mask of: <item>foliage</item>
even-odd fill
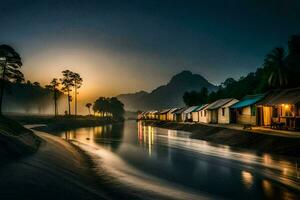
[[[24,77],[23,73],[18,70],[21,68],[22,64],[21,58],[20,56],[11,46],[3,44],[4,45],[0,45],[0,70],[1,68],[0,74],[1,78],[0,97],[0,115],[2,115],[2,106],[3,98],[5,87],[5,83],[8,82],[14,81],[20,84],[23,80],[24,82]]]
[[[93,110],[98,113],[102,113],[103,116],[107,116],[110,114],[116,120],[124,119],[123,118],[124,112],[125,112],[124,108],[124,104],[121,102],[115,97],[110,98],[100,97],[95,101],[93,106]]]
[[[73,85],[74,87],[74,82],[72,76],[73,72],[72,72],[69,70],[66,70],[62,71],[63,78],[59,79],[61,80],[62,87],[61,90],[66,93],[67,93],[68,105],[68,115],[71,115],[71,107],[70,103],[72,100],[72,95],[71,97],[70,93],[72,90]]]
[[[50,83],[50,85],[46,85],[45,88],[46,88],[52,92],[53,93],[54,105],[55,112],[55,116],[58,116],[58,108],[57,101],[59,97],[61,94],[58,88],[60,84],[60,83],[57,78],[54,78]]]
[[[254,72],[249,73],[246,77],[242,77],[238,80],[234,80],[233,78],[229,78],[224,81],[216,92],[211,92],[208,96],[208,102],[210,103],[218,99],[225,98],[235,98],[240,99],[247,95],[262,93],[264,93],[271,89],[278,88],[284,88],[286,87],[291,88],[300,87],[300,35],[295,35],[290,37],[288,44],[288,53],[289,54],[285,55],[285,49],[278,47],[273,49],[270,53],[266,55],[263,65]],[[195,104],[190,102],[200,102],[203,100],[197,100],[193,99],[195,95],[190,97],[191,99],[185,94],[183,98],[184,102],[190,104]]]
[[[200,92],[193,91],[189,92],[185,92],[183,96],[184,103],[188,106],[202,105],[203,104],[207,103],[208,99],[208,92],[207,88],[203,87]]]
[[[91,115],[90,109],[92,105],[92,103],[88,103],[85,105],[88,109],[89,115]]]

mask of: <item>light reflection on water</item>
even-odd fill
[[[199,192],[203,198],[207,194],[225,198],[239,199],[244,198],[259,198],[272,199],[275,197],[279,197],[283,199],[294,198],[297,193],[295,189],[299,190],[299,185],[298,172],[295,161],[275,157],[269,154],[264,154],[260,155],[250,152],[234,150],[228,146],[220,145],[215,145],[208,142],[189,138],[191,134],[187,132],[157,128],[149,126],[145,126],[141,123],[130,122],[126,122],[124,126],[111,125],[91,128],[84,128],[71,131],[61,134],[67,139],[74,140],[94,148],[90,151],[100,158],[102,167],[105,166],[107,171],[115,175],[110,175],[119,180],[127,183],[137,188],[143,185],[152,190],[159,190],[152,184],[163,185],[166,189],[169,182],[176,185],[169,188],[168,192],[176,190],[182,191],[181,196],[191,193]],[[285,187],[282,185],[288,185],[294,189],[292,190]],[[115,157],[114,162],[110,162],[112,157]]]

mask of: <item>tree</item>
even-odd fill
[[[70,93],[72,90],[73,85],[74,87],[74,83],[72,77],[72,73],[74,73],[69,70],[64,70],[63,72],[62,70],[63,78],[59,79],[61,80],[62,87],[61,90],[66,93],[67,93],[68,107],[68,114],[70,117],[71,113],[71,107],[70,103],[72,100],[72,95],[71,97]]]
[[[91,117],[90,107],[91,109],[92,103],[88,103],[85,105],[88,109],[89,114]]]
[[[264,66],[265,68],[269,68],[271,71],[268,81],[268,82],[271,87],[278,88],[282,88],[286,86],[287,86],[288,82],[286,72],[287,71],[285,57],[285,52],[283,48],[279,47],[272,49],[271,53],[267,54],[267,55],[264,62]]]
[[[112,115],[115,120],[122,120],[125,112],[124,108],[124,104],[115,97],[112,97],[109,101],[109,111]]]
[[[11,46],[3,44],[5,45],[0,45],[0,64],[1,70],[0,74],[1,78],[0,95],[0,115],[2,115],[2,105],[5,87],[5,82],[17,81],[20,82],[24,80],[24,76],[22,72],[18,69],[20,69],[22,65],[21,57]]]
[[[55,117],[58,116],[58,107],[57,103],[59,92],[58,85],[59,87],[60,83],[57,78],[54,78],[50,83],[50,85],[46,85],[46,88],[53,92],[54,105],[55,111]]]
[[[201,88],[200,92],[195,91],[187,92],[184,93],[183,98],[184,103],[188,106],[192,106],[201,105],[207,103],[208,99],[208,89],[206,87],[202,87],[204,88]]]
[[[300,85],[300,81],[299,77],[300,73],[300,35],[293,35],[289,38],[288,45],[288,54],[286,60],[287,60],[288,74],[289,86],[294,87],[299,87]]]
[[[74,89],[75,105],[75,118],[77,115],[77,96],[78,92],[77,91],[82,85],[82,81],[83,81],[79,74],[74,72],[72,72],[71,77],[74,85]]]

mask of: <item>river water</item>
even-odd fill
[[[144,126],[141,122],[127,121],[123,124],[110,125],[87,128],[82,128],[60,133],[61,137],[68,139],[91,155],[95,163],[95,168],[97,175],[107,181],[116,192],[120,189],[143,199],[300,199],[300,175],[297,161],[280,157],[275,157],[271,155],[233,149],[228,146],[212,144],[205,141],[190,138],[191,133],[187,132]]]

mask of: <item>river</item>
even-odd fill
[[[95,170],[97,174],[117,191],[121,189],[144,199],[300,199],[300,194],[298,164],[296,160],[277,157],[267,154],[260,154],[253,152],[233,149],[228,146],[212,144],[205,141],[190,138],[191,133],[148,126],[144,126],[141,122],[127,121],[123,124],[119,124],[77,129],[59,133],[64,138],[70,140],[88,153],[95,163]]]

